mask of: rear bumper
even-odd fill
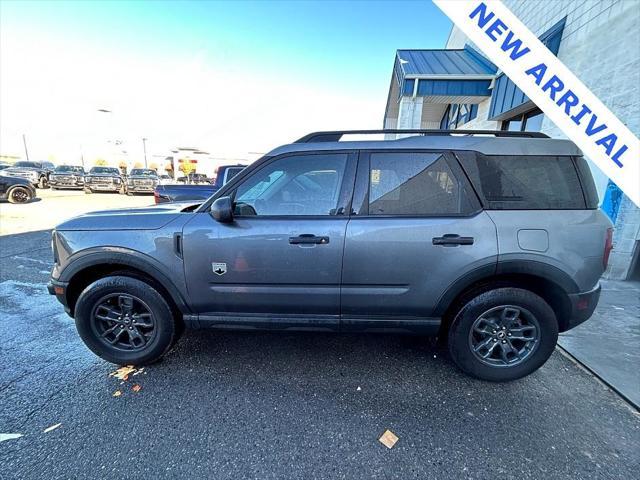
[[[569,330],[584,322],[590,318],[594,312],[598,303],[601,291],[601,285],[598,283],[594,288],[588,291],[574,294],[569,294],[568,296],[571,306],[571,314],[563,331]]]

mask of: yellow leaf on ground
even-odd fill
[[[120,390],[116,390],[113,394],[113,397],[118,397],[122,395],[122,392]]]
[[[136,371],[136,368],[132,365],[128,365],[120,368],[114,372],[110,373],[109,376],[112,376],[117,378],[121,380],[127,380],[129,375],[130,374]]]
[[[43,431],[43,433],[46,433],[56,429],[62,425],[63,424],[60,423],[50,426]]]
[[[387,429],[379,439],[380,442],[388,448],[391,449],[396,443],[399,439],[394,433]]]
[[[139,392],[142,388],[139,384],[135,384],[132,388],[133,391],[135,392]]]

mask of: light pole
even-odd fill
[[[144,155],[145,167],[146,168],[148,167],[147,162],[146,146],[146,142],[147,138],[145,137],[142,138]]]
[[[23,132],[22,136],[23,142],[26,158],[27,161],[29,161],[29,156],[28,152],[26,138],[26,136]]]

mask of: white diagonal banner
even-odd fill
[[[636,205],[640,207],[640,141],[577,77],[499,0],[432,0],[492,62],[496,64],[602,171],[623,190]]]

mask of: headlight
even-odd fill
[[[37,178],[38,177],[38,173],[36,172],[28,172],[28,175],[33,178]]]
[[[121,183],[121,179],[119,178],[114,178],[114,183],[119,184]]]

